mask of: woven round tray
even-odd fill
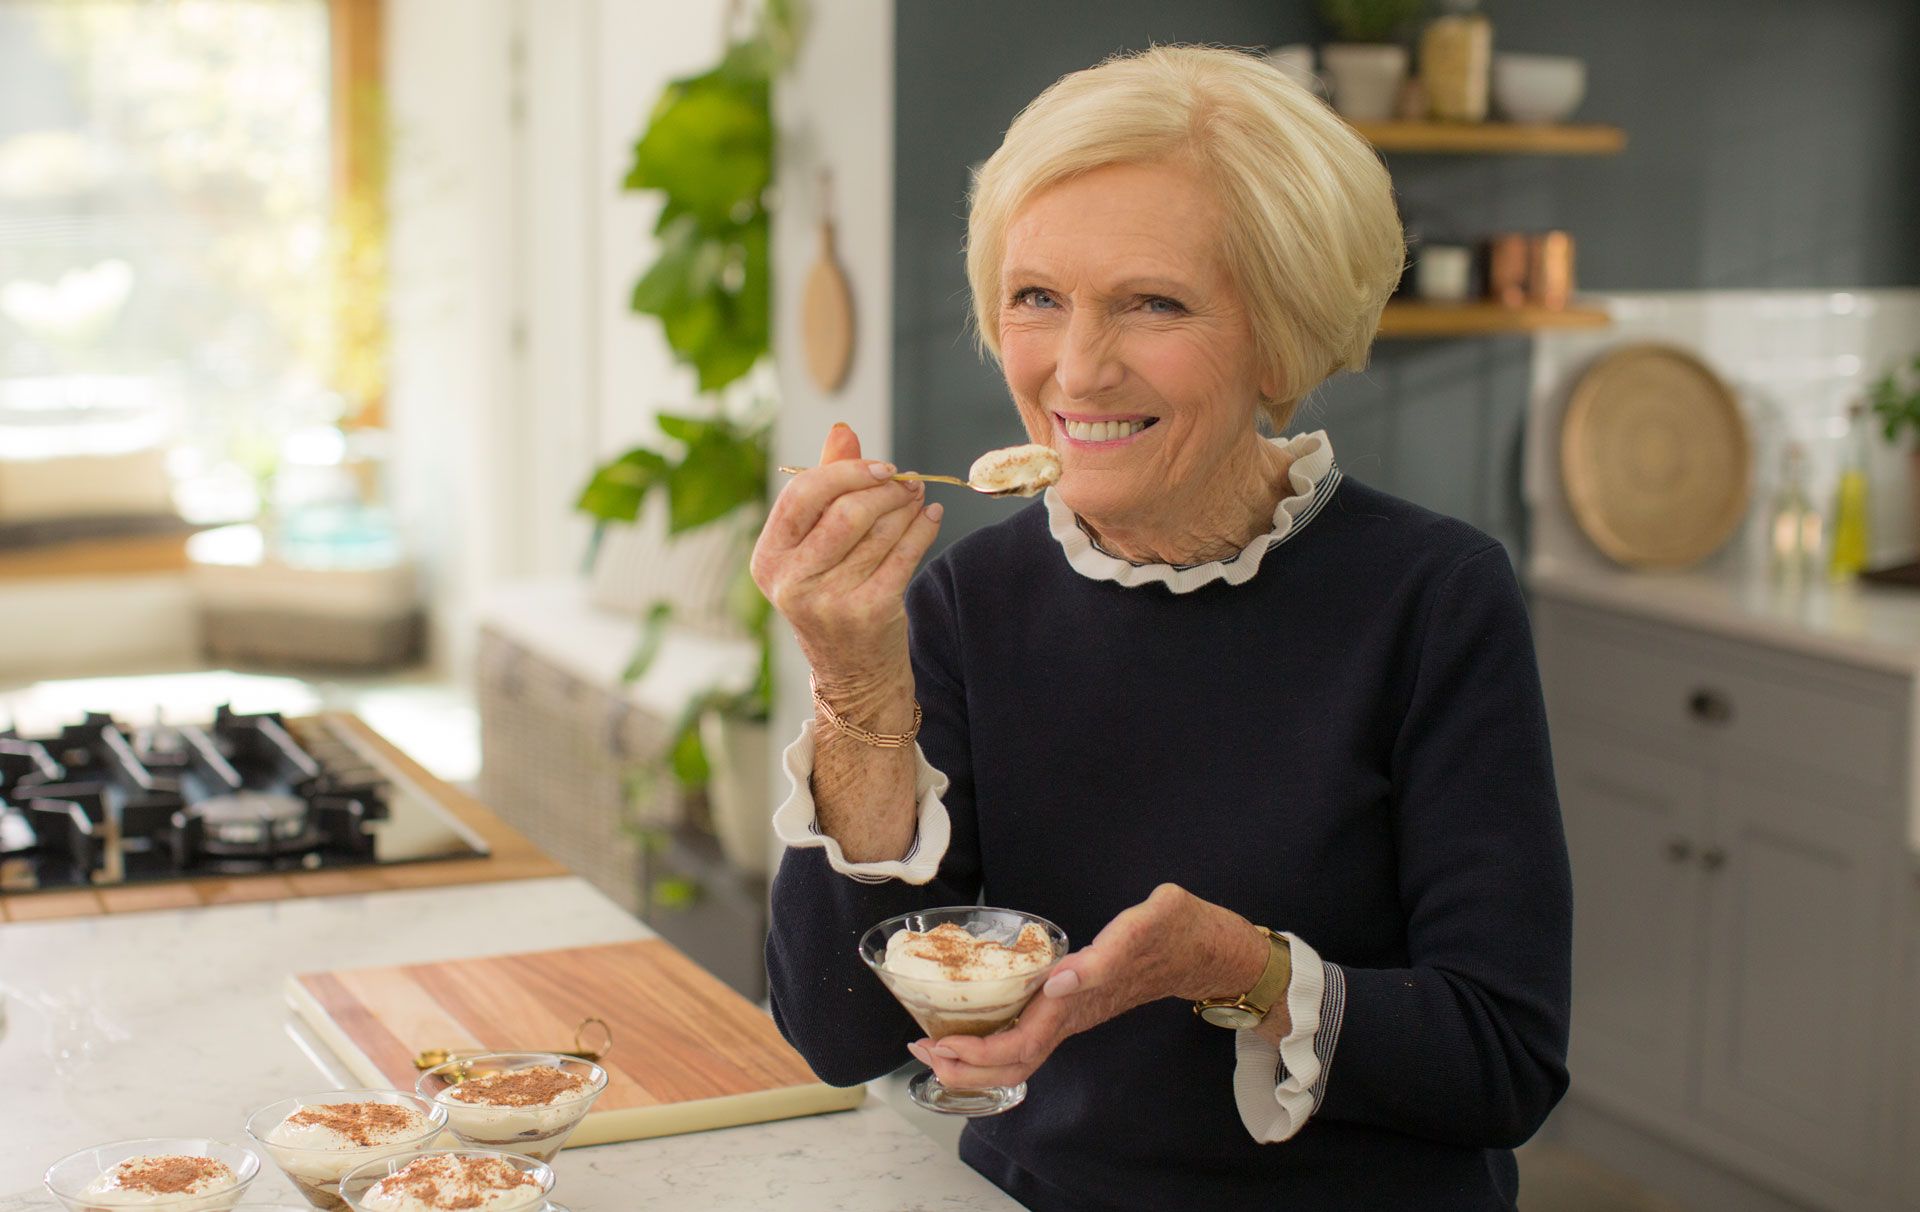
[[[1684,350],[1657,343],[1624,347],[1599,358],[1575,385],[1562,425],[1560,452],[1563,483],[1575,521],[1600,550],[1618,563],[1645,568],[1680,568],[1696,563],[1721,547],[1739,526],[1747,508],[1751,484],[1751,437],[1732,391],[1708,366]]]

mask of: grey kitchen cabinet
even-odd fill
[[[1570,852],[1574,858],[1574,990],[1578,1005],[1569,1061],[1578,1081],[1629,1105],[1642,1100],[1668,1106],[1684,1104],[1692,1036],[1685,1018],[1674,1009],[1696,1003],[1701,916],[1694,857],[1704,832],[1706,778],[1682,763],[1643,754],[1595,729],[1559,731],[1554,737],[1556,771]]]
[[[1912,679],[1727,638],[1712,632],[1537,594],[1533,608],[1575,886],[1574,1017],[1570,1056],[1574,1098],[1726,1173],[1812,1208],[1886,1208],[1910,1182],[1909,1154],[1886,1128],[1913,1077],[1904,1035],[1889,1022],[1892,988],[1905,983],[1910,862],[1905,848]]]

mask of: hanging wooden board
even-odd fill
[[[820,250],[805,283],[801,312],[803,342],[809,375],[822,391],[837,391],[843,384],[850,368],[854,338],[854,315],[849,282],[837,263],[832,220],[823,218],[820,235]]]
[[[418,1077],[412,1057],[429,1048],[513,1050],[569,1047],[576,1025],[588,1017],[601,1018],[610,1028],[614,1048],[602,1062],[609,1075],[608,1087],[571,1139],[569,1147],[677,1134],[849,1109],[862,1103],[864,1087],[834,1088],[819,1081],[766,1015],[661,939],[448,962],[305,974],[287,979],[289,1004],[358,1079],[372,1087],[412,1090]]]

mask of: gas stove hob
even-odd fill
[[[151,882],[195,877],[325,869],[487,855],[485,844],[358,735],[327,719],[288,720],[277,714],[241,715],[221,707],[211,725],[125,726],[96,713],[46,739],[0,731],[0,893]]]

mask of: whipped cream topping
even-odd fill
[[[893,974],[915,980],[968,982],[1005,980],[1027,975],[1047,966],[1054,958],[1052,946],[1044,929],[1036,923],[1025,923],[1011,945],[973,935],[963,927],[949,921],[926,932],[898,931],[889,938],[884,965]]]
[[[450,1127],[463,1138],[483,1143],[497,1143],[569,1130],[588,1112],[596,1092],[586,1076],[549,1065],[535,1065],[470,1079],[437,1093],[436,1101],[448,1111]]]
[[[443,1155],[420,1158],[373,1184],[360,1198],[359,1206],[366,1212],[503,1212],[543,1204],[545,1192],[539,1178],[498,1157],[464,1157]]]
[[[124,1160],[99,1176],[83,1193],[84,1199],[102,1206],[160,1206],[185,1202],[237,1188],[239,1179],[230,1166],[211,1158],[188,1155],[146,1155]]]
[[[292,1113],[266,1136],[267,1143],[293,1148],[323,1151],[357,1151],[389,1144],[411,1142],[429,1131],[428,1118],[412,1107],[391,1103],[373,1101],[308,1105]]]
[[[1028,444],[989,451],[978,458],[971,466],[967,479],[977,489],[1030,497],[1057,483],[1062,473],[1062,463],[1059,454],[1046,445]]]
[[[411,1106],[375,1101],[307,1105],[295,1111],[261,1139],[276,1163],[292,1177],[323,1183],[336,1181],[351,1169],[370,1161],[415,1147],[433,1130],[430,1119]]]

